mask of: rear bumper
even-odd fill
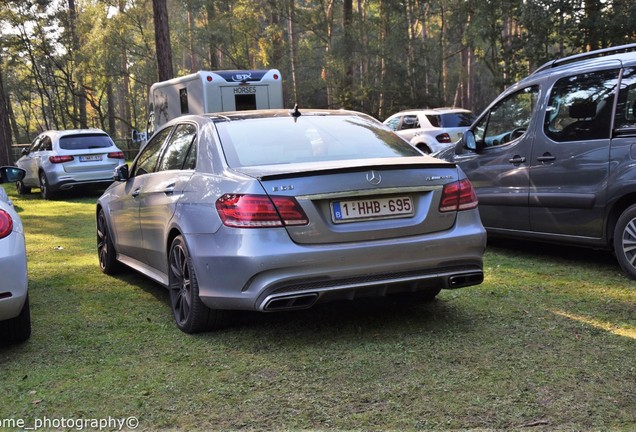
[[[460,212],[454,228],[445,232],[403,238],[325,245],[300,245],[292,242],[284,229],[245,230],[239,235],[218,236],[186,234],[185,239],[192,256],[202,301],[210,308],[266,311],[305,308],[317,303],[340,299],[348,299],[438,288],[447,289],[478,284],[483,280],[482,259],[486,243],[486,236],[477,211]]]
[[[51,191],[69,190],[78,187],[93,187],[97,188],[101,187],[105,188],[113,183],[113,170],[106,171],[108,172],[102,171],[98,172],[78,173],[69,174],[65,173],[60,174],[56,173],[51,174],[47,174],[47,179],[49,183],[49,187]]]
[[[0,282],[0,321],[14,318],[19,315],[27,297],[27,267],[24,241],[22,236],[16,235],[12,235],[0,241],[2,244],[0,248],[0,275],[2,275]]]
[[[105,189],[113,183],[113,178],[111,172],[111,176],[107,178],[101,178],[86,180],[77,180],[69,178],[66,176],[59,177],[55,183],[49,180],[49,189],[52,191],[59,191],[68,190],[76,188],[103,188]]]

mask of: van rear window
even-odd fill
[[[81,150],[112,147],[113,143],[110,137],[105,134],[82,134],[80,135],[69,135],[60,138],[59,143],[60,148],[66,150]]]

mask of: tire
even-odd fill
[[[31,193],[31,188],[25,186],[22,180],[16,182],[16,189],[18,194],[21,195],[26,195]]]
[[[44,172],[39,173],[40,192],[43,199],[48,200],[52,199],[55,195],[51,192],[50,187],[48,181]]]
[[[25,342],[31,336],[31,323],[29,299],[27,294],[26,300],[20,313],[17,317],[4,321],[0,321],[0,342],[13,343]]]
[[[116,251],[111,239],[110,233],[103,209],[100,209],[97,219],[96,235],[98,256],[100,267],[103,273],[110,275],[114,275],[120,272],[121,268],[121,264],[116,260]]]
[[[419,144],[418,143],[417,148],[425,154],[430,154],[431,152],[430,148],[425,144]]]
[[[210,309],[200,300],[198,283],[193,264],[183,237],[178,235],[173,241],[170,248],[168,257],[170,302],[175,321],[180,330],[186,333],[196,333],[208,330],[220,328],[225,325],[225,311]]]
[[[616,224],[614,231],[613,245],[615,255],[620,266],[629,278],[636,280],[636,205],[632,205],[623,211]]]

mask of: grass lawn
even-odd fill
[[[27,428],[39,419],[96,419],[137,417],[140,430],[172,429],[187,430],[316,430],[436,430],[491,429],[543,431],[636,430],[636,283],[625,278],[609,253],[519,242],[499,242],[489,245],[485,258],[485,282],[480,286],[442,292],[436,301],[426,304],[381,299],[325,305],[305,311],[280,314],[237,314],[235,327],[190,337],[174,326],[166,290],[131,271],[115,278],[101,274],[96,257],[94,210],[95,194],[42,201],[37,194],[18,198],[12,185],[5,185],[26,226],[33,336],[23,345],[0,347],[0,430],[11,430],[10,420],[24,419]]]

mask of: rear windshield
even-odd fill
[[[69,135],[60,138],[59,143],[60,148],[66,150],[81,150],[101,148],[107,148],[113,146],[113,142],[109,136],[104,134],[82,134],[80,135]]]
[[[471,125],[474,120],[474,117],[472,113],[465,113],[450,113],[434,115],[427,115],[427,117],[431,123],[435,127],[449,128],[462,127],[467,127]]]
[[[422,156],[413,147],[395,134],[372,120],[354,116],[311,116],[307,115],[295,119],[291,117],[255,118],[220,122],[216,123],[227,162],[232,167],[246,167],[251,166],[326,161],[409,156]]]

